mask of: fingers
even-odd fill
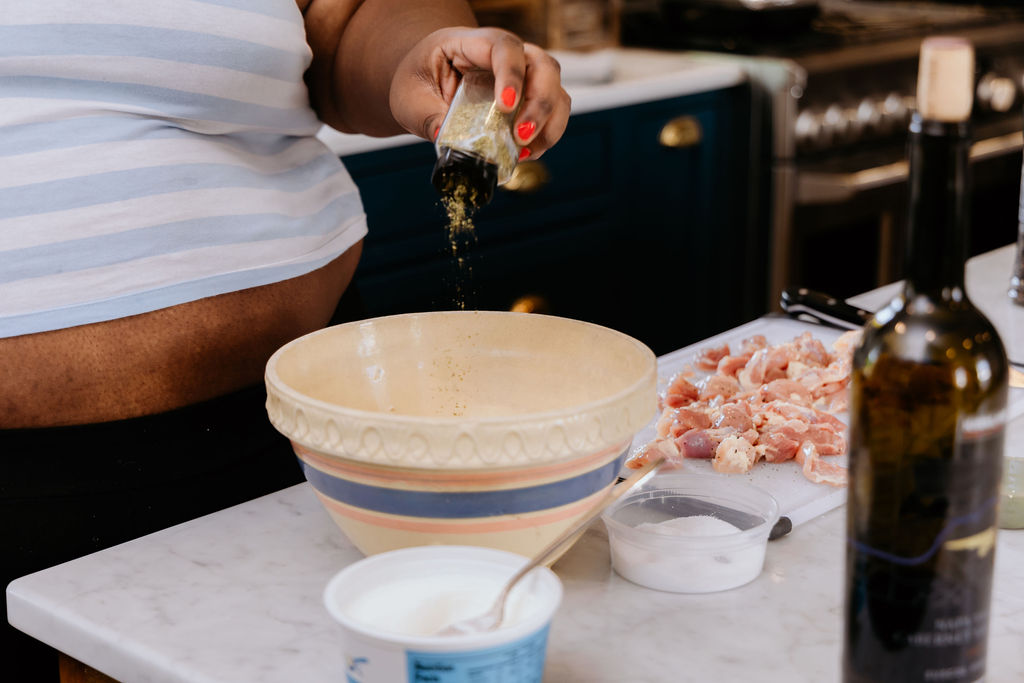
[[[520,109],[513,126],[516,141],[524,147],[520,159],[538,158],[562,136],[568,123],[571,105],[570,97],[562,87],[559,63],[539,46],[523,42],[515,35],[501,29],[485,28],[466,31],[460,42],[461,57],[466,59],[473,68],[489,68],[495,75],[495,100],[500,110],[511,111],[519,104]],[[459,60],[452,60],[455,67],[462,68]]]
[[[488,64],[478,64],[478,66],[489,66],[495,76],[495,101],[501,111],[510,112],[521,102],[527,68],[527,61],[523,42],[513,34],[493,29],[483,29],[488,38],[492,40]]]
[[[465,29],[441,29],[426,36],[406,54],[396,69],[389,89],[389,105],[392,116],[399,125],[410,133],[432,141],[437,133],[460,81],[462,71],[472,67],[457,49]]]
[[[571,109],[571,99],[561,85],[560,66],[556,60],[536,45],[525,44],[526,67],[522,105],[513,127],[517,142],[523,146],[520,159],[537,159],[560,139],[567,126]]]

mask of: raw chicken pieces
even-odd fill
[[[808,331],[787,342],[772,347],[761,334],[743,341],[735,355],[728,345],[700,350],[692,365],[673,377],[660,398],[662,413],[656,424],[656,438],[631,456],[626,466],[640,468],[654,455],[664,455],[670,467],[690,458],[709,459],[714,470],[726,473],[746,473],[759,462],[778,463],[793,460],[802,467],[803,474],[812,482],[843,486],[847,484],[847,469],[825,458],[846,453],[845,424],[833,414],[846,411],[852,351],[859,338],[860,330],[845,333],[828,349]]]

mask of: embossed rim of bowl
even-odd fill
[[[351,322],[312,332],[285,344],[272,355],[266,367],[267,409],[271,424],[293,442],[329,456],[389,466],[464,469],[534,465],[569,459],[604,449],[628,439],[650,422],[657,412],[657,361],[652,351],[641,342],[621,332],[584,321],[536,314],[498,311],[441,311],[398,315]],[[559,325],[584,326],[607,339],[616,338],[635,351],[642,370],[626,387],[598,399],[560,409],[508,416],[473,417],[399,415],[347,407],[308,396],[283,381],[276,370],[281,357],[314,336],[338,333],[337,328],[354,328],[391,319],[447,316],[513,317]],[[407,457],[413,439],[418,447],[426,450],[417,457]],[[508,443],[517,443],[528,447],[510,451]],[[530,444],[543,444],[543,449],[529,448]]]

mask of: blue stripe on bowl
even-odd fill
[[[383,513],[426,518],[479,518],[541,511],[576,502],[613,483],[628,452],[628,446],[618,457],[603,466],[572,478],[526,487],[486,491],[452,492],[420,491],[373,486],[335,477],[299,460],[308,481],[316,490],[330,498],[352,506]]]

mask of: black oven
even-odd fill
[[[773,270],[773,292],[786,285],[800,285],[848,296],[900,278],[904,255],[907,163],[905,152],[906,126],[913,108],[920,37],[914,29],[916,14],[891,14],[886,3],[873,21],[863,20],[863,26],[901,26],[906,34],[881,43],[870,42],[797,60],[802,92],[784,125],[792,138],[781,140],[787,152],[777,154],[771,163],[778,179],[773,200],[784,214],[773,226],[779,262]],[[952,32],[970,37],[976,48],[977,85],[973,121],[975,142],[971,154],[974,187],[971,251],[972,255],[1015,241],[1017,232],[1017,209],[1021,177],[1022,124],[1024,99],[1024,23],[995,21],[1001,13],[977,8],[943,7],[927,12],[928,22],[920,29],[929,33]],[[946,24],[936,19],[947,11]],[[921,6],[902,4],[919,12]]]
[[[906,201],[905,130],[913,107],[920,39],[939,33],[964,35],[973,41],[977,55],[977,93],[974,119],[976,143],[973,150],[974,216],[970,248],[974,254],[1015,241],[1017,232],[1017,206],[1021,184],[1022,113],[1024,109],[1024,3],[889,2],[885,0],[817,0],[813,7],[751,20],[752,12],[742,13],[743,21],[730,21],[737,8],[696,8],[686,0],[669,0],[642,8],[626,0],[622,22],[624,43],[705,51],[743,66],[754,85],[760,144],[752,163],[762,166],[762,205],[754,208],[762,218],[771,273],[765,285],[765,308],[777,308],[780,290],[790,285],[805,286],[847,297],[901,277]]]

